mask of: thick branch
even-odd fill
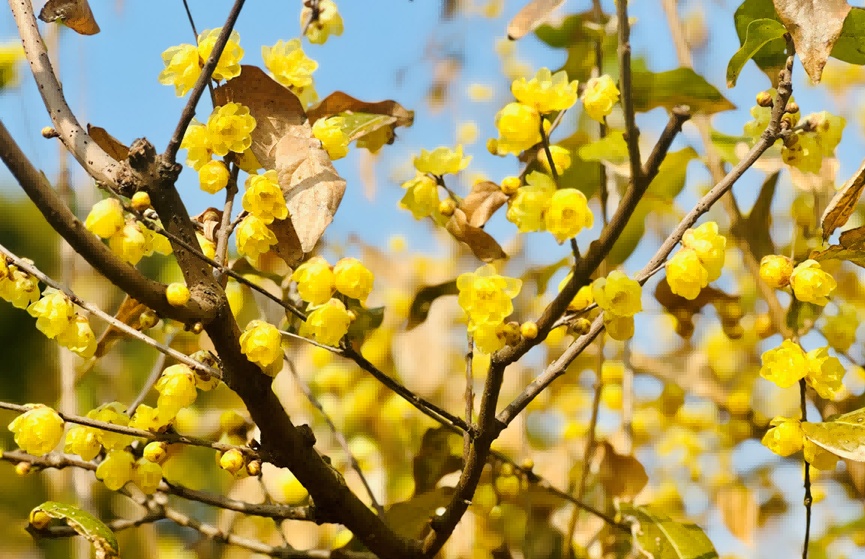
[[[185,307],[174,307],[168,304],[165,294],[165,286],[146,277],[132,266],[122,261],[103,243],[85,228],[83,223],[71,212],[48,183],[44,175],[33,166],[0,121],[0,157],[24,190],[48,222],[70,245],[80,255],[95,269],[123,291],[154,310],[161,316],[174,319],[185,323],[197,320],[204,314],[203,310],[193,299]]]

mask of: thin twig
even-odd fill
[[[606,166],[603,162],[599,162],[599,193],[601,209],[602,223],[605,227],[609,223],[608,208],[608,191]],[[599,77],[603,72],[603,34],[595,39],[595,66]],[[593,18],[596,25],[602,26],[604,15],[600,0],[593,0],[592,4]],[[601,121],[598,127],[599,138],[602,139],[606,137],[607,133],[607,127],[605,121]]]
[[[465,420],[467,425],[471,425],[473,421],[474,395],[473,384],[473,367],[474,345],[473,335],[469,332],[467,335],[467,350],[465,360]],[[471,435],[467,431],[462,434],[464,439],[463,460],[467,459],[471,445]]]
[[[135,329],[102,310],[95,305],[82,299],[65,286],[55,281],[32,265],[12,253],[0,244],[0,252],[13,262],[18,268],[32,275],[47,285],[61,291],[75,304],[100,318],[106,322],[129,336],[139,340],[160,352],[177,360],[193,369],[218,378],[222,378],[222,372],[207,366]]]
[[[213,73],[228,41],[231,33],[243,7],[245,0],[236,0],[215,42],[209,58],[202,67],[200,75],[191,91],[190,96],[183,110],[179,121],[163,155],[164,160],[170,163],[174,163],[184,135],[195,114],[197,104],[206,86],[211,79]]]
[[[619,80],[620,84],[621,104],[623,109],[625,124],[625,138],[627,145],[630,164],[631,180],[633,184],[639,184],[643,179],[644,172],[642,166],[639,145],[639,131],[636,125],[632,88],[630,30],[628,16],[628,0],[616,0],[618,36],[618,57],[620,73]]]
[[[343,433],[338,429],[321,403],[313,393],[309,386],[300,376],[292,360],[285,354],[284,359],[295,380],[308,400],[320,413],[340,446],[348,457],[350,466],[355,471],[368,494],[373,508],[375,508],[378,515],[383,517],[385,512],[383,507],[377,499],[374,492],[362,470]]]
[[[231,174],[226,189],[226,197],[221,222],[217,234],[217,240],[215,254],[215,260],[222,266],[214,270],[218,281],[222,284],[221,277],[225,273],[221,271],[227,262],[228,242],[230,234],[228,227],[230,223],[233,209],[234,199],[238,192],[238,184],[237,184],[239,169],[238,165],[232,164]]]
[[[808,555],[811,523],[813,497],[811,492],[810,463],[803,459],[804,467],[804,497],[803,502],[806,512],[806,522],[803,546],[802,559],[807,559]],[[801,422],[807,422],[807,400],[806,396],[807,386],[806,381],[803,377],[799,382],[800,392],[800,404]]]
[[[249,515],[277,519],[284,519],[312,521],[316,519],[314,506],[292,506],[280,504],[256,504],[229,498],[219,494],[214,494],[188,488],[172,482],[164,481],[160,484],[159,490],[184,499],[198,502],[219,508],[238,512]]]

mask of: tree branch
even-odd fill
[[[625,123],[625,138],[627,145],[630,164],[631,178],[631,185],[639,185],[643,180],[644,172],[642,168],[639,144],[639,131],[636,125],[632,90],[630,30],[628,16],[628,0],[616,0],[618,37],[618,58],[620,73],[619,81],[622,105]]]
[[[163,155],[164,160],[172,164],[176,162],[176,156],[186,130],[195,114],[197,104],[204,90],[211,79],[212,74],[227,43],[230,35],[239,16],[245,0],[236,0],[214,44],[212,52],[202,68],[201,73],[192,90],[189,98],[184,108],[179,121]]]

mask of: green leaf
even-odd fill
[[[719,557],[713,545],[700,527],[691,523],[677,523],[661,511],[645,506],[636,506],[626,503],[618,503],[618,509],[624,519],[632,524],[635,548],[647,559],[711,559]]]
[[[678,105],[687,105],[693,113],[711,114],[736,108],[736,106],[724,97],[718,90],[690,68],[681,68],[674,70],[657,73],[645,70],[635,70],[632,74],[632,81],[635,110],[639,112],[646,112],[658,107],[672,108]]]
[[[394,116],[378,114],[349,112],[344,112],[337,115],[344,118],[343,124],[341,128],[344,133],[349,137],[349,141],[354,141],[370,134],[380,129],[394,124],[397,120]]]
[[[91,514],[73,505],[52,501],[48,501],[34,508],[31,512],[31,519],[36,512],[41,511],[51,518],[62,520],[79,534],[89,541],[93,546],[97,557],[106,559],[119,558],[119,549],[115,534],[100,520]],[[31,525],[30,530],[38,535],[40,531]]]
[[[456,279],[439,284],[425,287],[419,290],[411,304],[409,314],[407,329],[412,329],[425,321],[429,313],[430,308],[434,300],[443,296],[459,294],[456,285]]]
[[[745,0],[734,13],[734,21],[740,44],[744,45],[747,35],[749,26],[754,20],[769,19],[782,23],[771,0]],[[777,86],[778,73],[784,66],[786,59],[786,43],[781,37],[767,42],[752,57],[757,66],[768,76],[773,86]]]
[[[402,536],[409,538],[419,538],[431,519],[435,517],[436,510],[449,504],[454,489],[447,487],[440,487],[431,491],[417,495],[406,501],[392,504],[386,509],[384,518],[389,527]]]
[[[840,457],[859,462],[865,462],[865,407],[820,423],[814,423],[802,422],[802,428],[806,438],[818,446]]]
[[[786,32],[785,27],[778,21],[771,19],[757,19],[749,22],[746,32],[745,40],[741,47],[731,58],[728,64],[726,76],[728,88],[735,86],[738,77],[746,62],[756,54],[769,42],[783,37]]]
[[[611,130],[607,136],[598,140],[585,144],[578,148],[577,152],[580,158],[586,161],[608,162],[614,164],[624,163],[628,161],[628,152],[627,145],[623,137],[625,133],[621,130]]]
[[[845,62],[858,65],[865,65],[865,9],[857,7],[853,7],[848,14],[844,21],[840,36],[836,42],[831,52],[831,56]]]
[[[757,199],[747,217],[743,217],[733,227],[733,232],[736,237],[746,240],[749,247],[755,259],[759,262],[763,256],[776,253],[769,229],[771,222],[771,206],[776,190],[779,174],[775,172],[765,179]]]
[[[443,427],[429,429],[424,433],[418,453],[413,460],[413,476],[415,484],[415,493],[419,495],[433,490],[441,478],[450,473],[460,470],[463,465],[461,454],[462,437]]]
[[[383,321],[384,313],[384,307],[366,308],[356,299],[348,299],[346,306],[348,310],[354,312],[356,317],[349,326],[348,333],[349,337],[354,339],[363,338],[367,333],[380,327]]]

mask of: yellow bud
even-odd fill
[[[15,471],[17,475],[21,476],[25,476],[30,472],[31,468],[31,464],[28,462],[19,462],[15,467]]]
[[[445,198],[439,203],[438,210],[443,216],[449,217],[453,215],[456,208],[456,202],[451,198]]]
[[[245,466],[246,461],[243,453],[236,449],[231,449],[222,454],[219,460],[219,467],[234,475]]]
[[[532,321],[528,321],[521,324],[520,328],[520,332],[523,337],[530,340],[536,338],[538,334],[538,327],[536,323]]]
[[[569,329],[576,335],[580,336],[588,333],[591,327],[591,321],[582,317],[578,318],[571,323]]]
[[[250,476],[255,477],[259,476],[261,473],[262,464],[260,460],[254,460],[249,462],[247,466],[247,472]]]
[[[170,305],[178,307],[185,305],[190,300],[190,293],[188,288],[183,283],[170,283],[166,289],[166,297]]]
[[[758,93],[756,97],[756,102],[758,106],[765,107],[773,107],[773,95],[768,91],[763,91]]]
[[[140,191],[135,193],[131,199],[131,204],[134,209],[138,211],[143,211],[147,209],[151,206],[151,200],[148,192]]]
[[[148,460],[155,463],[160,464],[167,458],[167,444],[162,441],[152,441],[146,445],[143,451],[143,457]]]
[[[140,315],[139,320],[139,324],[141,329],[145,330],[154,327],[158,323],[159,319],[158,315],[152,309],[147,309]]]
[[[504,178],[501,182],[500,188],[504,194],[510,196],[516,193],[521,185],[521,181],[519,177],[515,176],[509,176]]]
[[[47,126],[41,130],[41,134],[44,138],[49,139],[60,137],[58,133],[53,127]]]
[[[51,521],[51,517],[41,509],[34,509],[30,515],[29,521],[30,525],[37,530],[41,530],[45,528],[49,525]]]

